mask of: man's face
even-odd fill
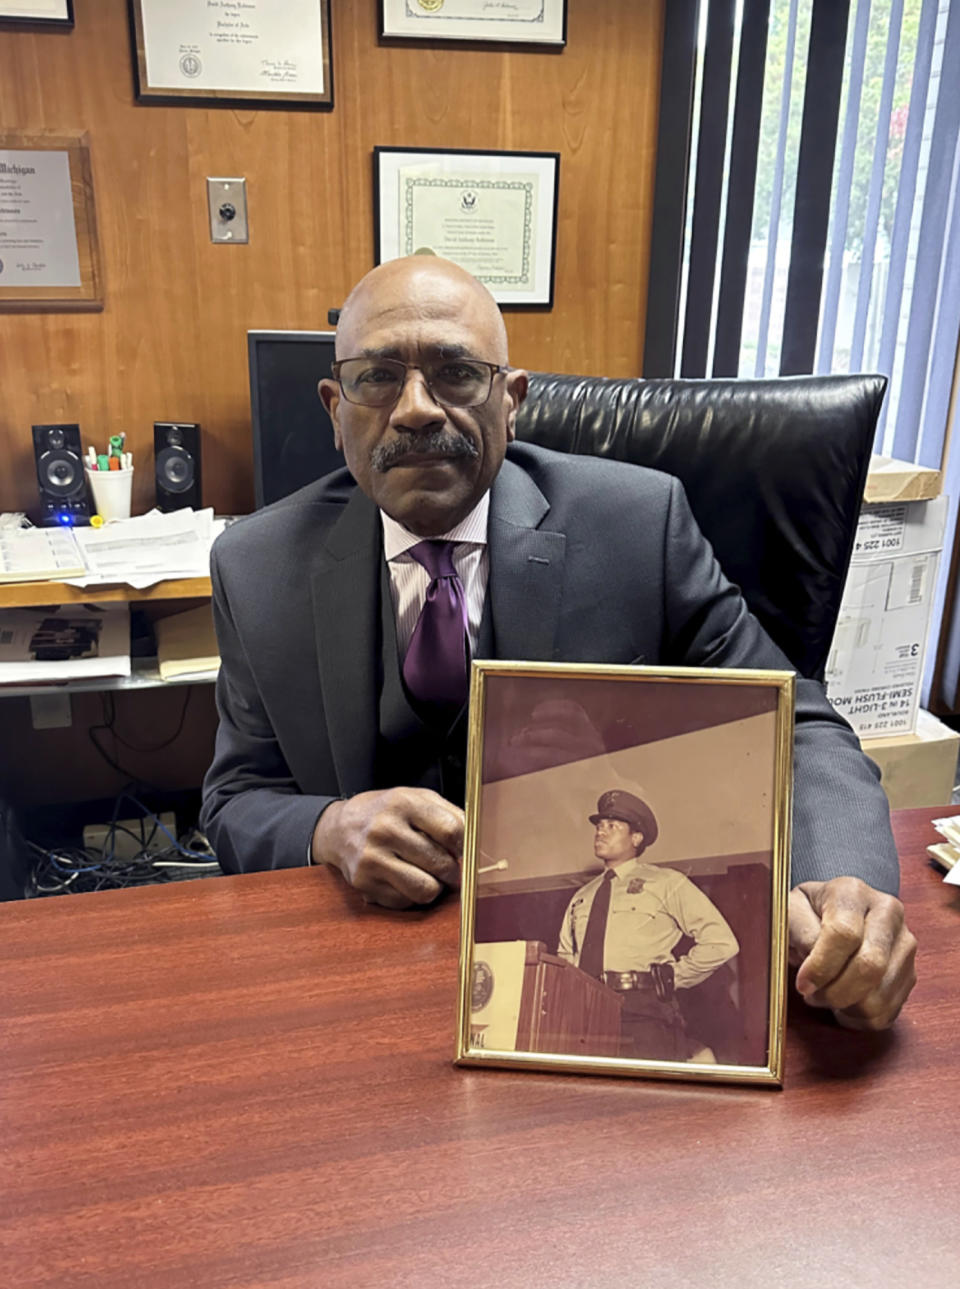
[[[366,407],[347,401],[334,380],[321,381],[320,394],[333,422],[336,443],[357,483],[387,514],[421,537],[435,536],[452,528],[471,511],[497,474],[514,431],[515,413],[527,389],[525,372],[496,373],[488,400],[476,408],[449,408],[433,400],[420,369],[409,371],[398,401],[391,407]],[[382,265],[360,287],[338,327],[337,359],[363,356],[398,359],[409,364],[433,364],[444,359],[471,358],[498,364],[506,362],[506,345],[498,309],[478,284],[445,261],[423,258]]]
[[[642,833],[632,830],[630,825],[623,820],[601,817],[595,826],[594,850],[596,855],[607,867],[617,865],[633,858],[642,843]]]

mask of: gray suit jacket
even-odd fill
[[[382,542],[378,510],[343,470],[231,526],[215,544],[212,561],[213,601],[222,661],[217,693],[221,719],[214,760],[205,781],[201,821],[225,869],[239,871],[303,865],[316,819],[331,799],[371,789],[377,732]],[[489,526],[490,606],[497,657],[527,660],[791,668],[720,570],[675,478],[640,467],[513,444],[492,489]],[[827,701],[819,683],[800,679],[796,713],[793,882],[853,874],[890,893],[897,891],[898,869],[886,802],[875,767],[861,754],[856,737]]]

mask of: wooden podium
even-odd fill
[[[547,952],[543,941],[528,941],[517,1030],[517,1050],[589,1056],[619,1056],[622,1000],[618,994],[561,958]]]

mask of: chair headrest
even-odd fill
[[[681,479],[694,513],[728,577],[740,586],[751,608],[802,675],[822,677],[838,613],[886,379],[878,375],[792,377],[766,380],[639,380],[531,373],[529,394],[517,417],[517,438],[560,451],[604,456],[660,469]]]

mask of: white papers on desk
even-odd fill
[[[927,847],[928,853],[932,859],[947,871],[944,881],[949,884],[960,886],[960,816],[932,820],[933,825],[940,835],[945,838],[944,842],[938,843]]]
[[[85,569],[85,563],[72,529],[59,528],[17,528],[0,526],[0,583],[41,580],[62,580],[66,577],[81,575]]]
[[[88,569],[86,578],[66,579],[72,585],[84,587],[121,582],[141,590],[162,580],[209,577],[209,559],[211,543],[224,526],[223,520],[214,521],[212,508],[196,512],[187,508],[169,513],[152,511],[145,515],[110,523],[99,529],[87,528],[74,530]]]
[[[131,671],[129,606],[121,605],[98,608],[65,604],[57,608],[0,610],[0,684],[29,684],[99,677],[129,676]]]

